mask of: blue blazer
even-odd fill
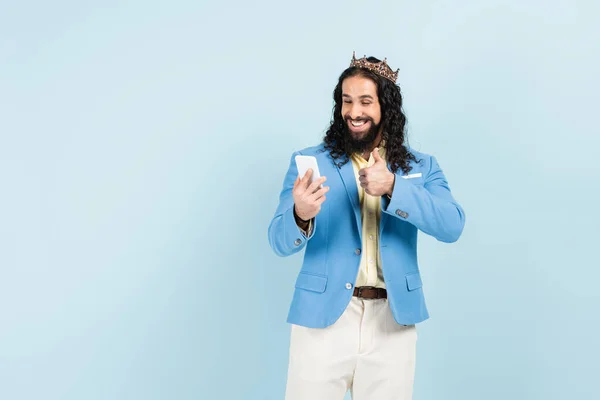
[[[334,323],[342,314],[351,300],[360,262],[362,242],[361,214],[357,187],[351,161],[338,168],[322,144],[293,153],[284,180],[278,206],[268,229],[268,237],[271,248],[279,256],[289,256],[306,248],[303,263],[297,278],[287,321],[294,324],[315,328],[324,328]],[[417,259],[417,235],[418,229],[442,242],[455,242],[461,235],[465,222],[465,213],[452,195],[446,179],[435,157],[409,149],[420,163],[411,162],[412,169],[408,175],[421,173],[421,177],[404,180],[402,169],[398,170],[391,200],[386,196],[381,196],[380,243],[381,266],[388,294],[388,300],[396,323],[404,325],[416,324],[425,320],[429,317],[425,302]],[[316,156],[321,176],[327,176],[326,185],[331,187],[315,221],[310,236],[305,237],[295,222],[293,211],[294,202],[292,192],[294,182],[298,175],[294,157],[298,154]]]

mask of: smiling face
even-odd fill
[[[361,75],[355,75],[344,80],[342,84],[342,104],[341,113],[345,123],[345,127],[346,137],[352,150],[358,152],[363,152],[369,148],[377,138],[380,130],[381,120],[381,109],[377,93],[377,87],[374,81]]]

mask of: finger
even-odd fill
[[[302,178],[303,181],[305,182],[309,180],[313,173],[313,170],[311,168],[307,169],[307,170]]]
[[[312,183],[307,189],[307,191],[311,194],[315,193],[319,188],[320,190],[319,186],[323,184],[326,180],[326,178],[327,177],[323,176],[322,177]]]
[[[309,184],[310,180],[310,176],[311,178],[313,172],[312,169],[309,168],[306,172],[302,178],[300,182],[300,186],[305,189]]]
[[[304,193],[305,189],[302,185],[302,177],[298,176],[295,181],[294,184],[292,191],[296,196],[301,194]]]
[[[313,201],[315,201],[319,199],[327,193],[330,189],[330,187],[326,186],[318,190],[310,196],[310,200]]]
[[[372,151],[372,155],[377,163],[377,161],[382,161],[382,159],[379,153],[379,148],[377,147]]]
[[[366,168],[360,169],[359,172],[359,176],[365,176],[367,174],[367,170],[369,169],[368,167]]]
[[[367,182],[367,178],[364,176],[360,176],[359,178],[359,182],[361,183],[365,183]]]
[[[315,204],[320,206],[326,199],[326,196],[321,196],[317,201],[316,199]]]

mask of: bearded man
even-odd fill
[[[278,256],[289,256],[305,249],[304,260],[297,278],[287,321],[291,324],[291,331],[286,400],[342,400],[349,389],[354,400],[408,400],[412,398],[417,340],[416,324],[429,318],[417,258],[417,235],[419,230],[449,244],[458,240],[465,225],[465,213],[452,194],[446,178],[435,157],[412,149],[406,143],[406,119],[402,109],[402,94],[397,84],[398,70],[394,71],[383,61],[373,57],[357,59],[354,54],[350,66],[341,74],[333,94],[335,104],[332,121],[321,144],[293,153],[274,216],[268,230],[269,244]],[[311,183],[312,170],[300,177],[295,161],[295,155],[316,156],[321,178]]]

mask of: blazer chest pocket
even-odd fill
[[[319,293],[323,293],[325,290],[327,282],[327,277],[319,275],[311,274],[303,272],[300,272],[296,281],[295,287],[302,289]]]
[[[409,178],[402,178],[412,184],[416,185],[421,186],[424,184],[423,178],[421,177],[413,177]]]

